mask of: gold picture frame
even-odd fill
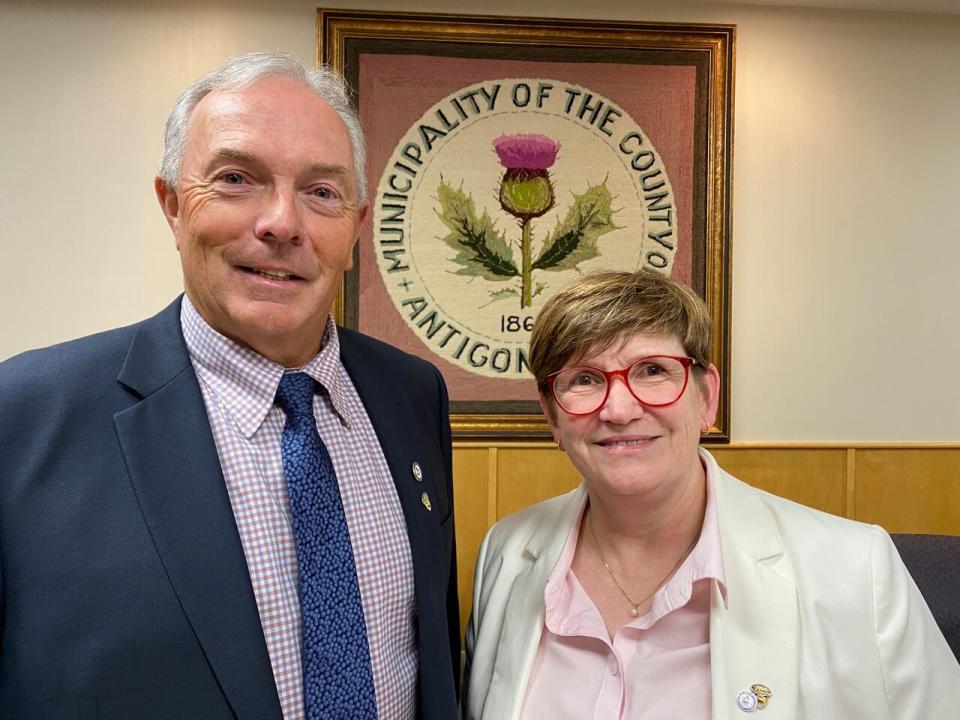
[[[567,83],[567,112],[572,115],[581,99],[579,122],[599,138],[623,112],[608,109],[606,121],[595,117],[602,101],[577,88],[609,87],[608,107],[628,107],[656,128],[657,147],[676,148],[676,213],[679,228],[676,253],[684,252],[681,270],[684,279],[703,297],[715,325],[711,359],[720,371],[722,391],[717,421],[704,439],[709,442],[729,441],[730,273],[731,199],[735,26],[655,23],[317,9],[317,61],[339,70],[353,87],[369,147],[367,175],[373,221],[363,227],[351,271],[347,273],[334,306],[336,320],[423,356],[441,368],[450,389],[452,427],[456,436],[516,437],[545,435],[549,430],[527,385],[521,398],[506,395],[523,384],[500,381],[492,368],[475,365],[494,377],[466,379],[465,371],[451,365],[459,335],[440,352],[436,334],[433,347],[410,340],[418,332],[401,329],[400,309],[409,310],[426,334],[439,332],[427,318],[427,299],[402,308],[399,300],[390,301],[377,274],[376,218],[379,182],[384,182],[391,151],[396,158],[409,123],[452,89],[476,83],[459,97],[469,98],[486,78],[558,78]],[[471,108],[454,100],[454,107],[426,132],[425,143],[459,125],[454,109],[466,120]],[[530,100],[530,81],[512,83],[514,105],[519,108],[517,93]],[[499,357],[523,370],[523,349]],[[530,318],[501,313],[501,328],[510,323]],[[491,163],[489,142],[476,162]],[[496,358],[481,350],[475,356],[494,365]],[[580,160],[574,149],[566,155],[568,165]],[[437,203],[436,184],[431,186],[432,202]],[[475,340],[469,354],[476,350],[484,344]],[[389,270],[400,264],[395,254]],[[392,178],[395,189],[405,181]]]

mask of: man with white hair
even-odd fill
[[[449,426],[446,390],[437,369],[388,345],[336,326],[329,313],[367,213],[362,132],[342,78],[327,68],[307,70],[287,55],[258,53],[237,57],[184,91],[170,114],[156,193],[181,255],[185,293],[159,314],[138,324],[18,356],[0,367],[0,718],[371,719],[455,717],[459,643]]]

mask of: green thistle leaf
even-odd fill
[[[501,300],[519,296],[519,292],[514,288],[506,288],[496,291],[489,292],[490,301],[480,306],[481,309]]]
[[[453,260],[461,266],[454,274],[468,276],[478,276],[491,281],[504,281],[519,275],[511,250],[502,234],[495,229],[493,221],[485,210],[478,219],[474,201],[471,196],[441,180],[436,194],[441,207],[436,214],[450,232],[441,240],[459,252]]]
[[[613,222],[612,197],[604,182],[590,187],[581,195],[574,194],[574,201],[563,220],[557,224],[544,243],[542,251],[532,265],[532,269],[559,271],[574,269],[582,262],[599,256],[598,241],[602,235],[619,228]]]

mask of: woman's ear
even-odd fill
[[[550,397],[545,395],[541,392],[538,397],[541,408],[553,436],[555,442],[560,449],[562,449],[562,444],[559,436],[558,427],[556,421],[556,414],[557,410],[554,401]]]
[[[707,430],[712,426],[716,418],[718,409],[720,385],[720,377],[717,368],[711,363],[705,370],[703,376],[698,384],[701,390],[702,398],[701,427]]]

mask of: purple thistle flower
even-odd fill
[[[502,135],[492,141],[493,147],[499,158],[501,164],[509,170],[521,169],[532,170],[544,170],[554,164],[561,144],[555,140],[540,134]]]

